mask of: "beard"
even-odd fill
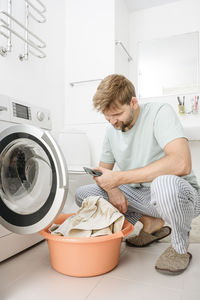
[[[120,130],[123,132],[125,132],[130,129],[129,127],[133,121],[134,119],[134,111],[131,111],[129,115],[129,116],[125,122],[121,121],[119,121],[115,126],[114,124],[115,129]]]

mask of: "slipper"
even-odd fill
[[[165,226],[163,227],[157,231],[151,234],[148,233],[141,230],[138,236],[134,236],[127,239],[126,238],[126,242],[127,246],[134,247],[145,247],[149,245],[166,237],[171,234],[171,229],[169,226]]]
[[[189,265],[192,258],[192,254],[189,252],[188,252],[184,254],[180,254],[175,251],[171,245],[170,247],[165,250],[158,259],[155,266],[155,269],[161,273],[171,275],[176,275],[180,274],[186,270]]]

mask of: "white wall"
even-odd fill
[[[125,2],[121,0],[115,0],[115,40],[121,41],[122,42],[129,53],[130,55],[129,47],[130,49],[129,40],[129,14],[128,9]],[[132,61],[130,62],[128,61],[128,57],[126,53],[122,48],[120,45],[116,45],[115,50],[115,73],[120,74],[122,74],[128,78],[129,78],[129,71],[131,67]]]
[[[66,95],[65,124],[85,124],[92,123],[94,124],[105,121],[93,110],[92,102],[92,98],[100,81],[78,84],[73,87],[69,86],[71,82],[75,82],[99,79],[102,79],[109,74],[114,72],[114,0],[83,0],[66,0],[66,56],[67,54],[65,80]]]
[[[200,0],[183,0],[172,3],[143,10],[137,11],[130,14],[130,26],[129,30],[130,34],[130,49],[134,59],[130,71],[130,77],[137,89],[137,45],[139,41],[151,40],[153,39],[167,37],[175,35],[180,34],[197,31],[200,31]]]
[[[65,105],[65,129],[73,128],[86,132],[89,139],[92,152],[92,165],[94,166],[98,164],[101,146],[104,134],[106,123],[104,118],[101,114],[96,112],[93,108],[92,98],[100,81],[78,84],[73,87],[69,84],[73,82],[100,79],[102,79],[109,74],[114,73],[115,29],[115,21],[114,0],[66,0],[66,54],[67,58],[66,62],[65,85],[66,92]]]
[[[65,130],[70,128],[83,130],[88,136],[92,152],[92,165],[95,166],[98,164],[106,126],[107,124],[103,115],[96,112],[93,108],[92,99],[95,92],[100,81],[80,84],[73,87],[70,86],[70,82],[98,79],[102,79],[106,76],[115,72],[123,74],[128,77],[129,75],[129,64],[126,54],[121,50],[119,46],[115,46],[115,39],[121,40],[128,48],[128,32],[129,24],[127,7],[122,0],[66,0],[66,52],[67,58],[66,63],[65,86],[66,90],[65,109]]]
[[[31,29],[47,43],[47,47],[45,51],[47,55],[47,58],[41,59],[31,56],[29,60],[25,62],[19,61],[18,56],[20,52],[23,53],[23,42],[19,42],[16,38],[13,37],[13,51],[4,58],[0,55],[0,93],[8,95],[19,99],[25,102],[48,108],[52,114],[52,122],[53,130],[56,131],[63,127],[64,115],[63,109],[64,105],[64,59],[65,51],[64,47],[65,27],[65,0],[50,0],[52,1],[44,0],[43,1],[47,8],[46,16],[47,18],[47,22],[43,24],[37,24],[30,20]],[[22,21],[24,21],[24,1],[18,0],[17,3],[13,0],[13,16]],[[1,37],[0,42],[0,46],[6,46],[5,40]],[[23,34],[18,26],[13,25],[13,28]],[[1,0],[1,4],[5,9],[5,0]]]

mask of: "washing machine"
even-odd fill
[[[28,104],[8,96],[0,95],[0,261],[4,260],[13,255],[41,241],[42,237],[37,233],[42,229],[49,225],[59,214],[63,208],[67,197],[68,187],[68,179],[66,162],[58,145],[52,137],[50,133],[51,127],[51,116],[48,110]]]

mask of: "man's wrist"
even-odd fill
[[[116,181],[115,185],[118,186],[122,184],[123,184],[123,171],[117,171],[116,174]]]
[[[113,194],[119,190],[118,186],[117,188],[116,186],[115,188],[111,189],[108,191],[106,192],[110,195]]]

